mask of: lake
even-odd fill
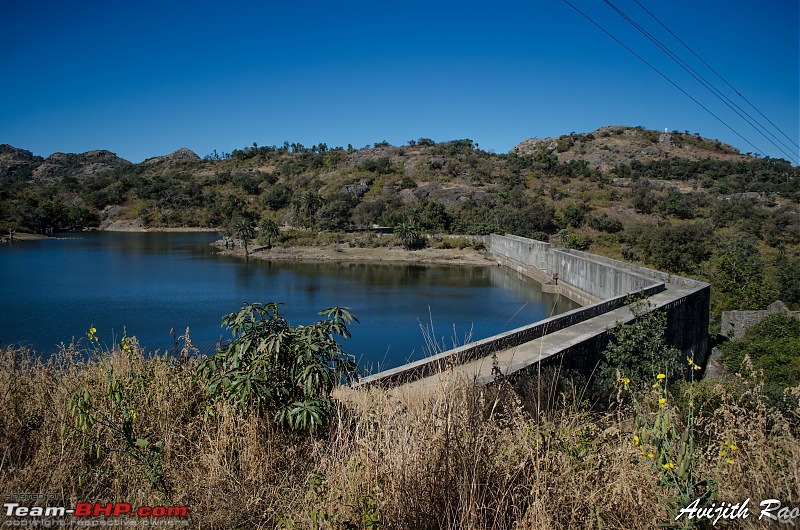
[[[170,348],[173,343],[172,329],[180,336],[189,326],[191,339],[204,352],[211,351],[218,340],[230,338],[230,332],[220,326],[222,315],[237,311],[244,302],[285,302],[285,314],[292,325],[308,324],[318,319],[317,311],[334,306],[348,306],[361,322],[352,326],[353,337],[343,343],[345,351],[355,355],[360,365],[370,371],[392,367],[427,355],[422,327],[433,331],[438,343],[450,348],[471,336],[474,341],[575,308],[574,302],[542,292],[537,283],[500,267],[432,266],[397,264],[271,262],[219,256],[210,244],[220,236],[212,233],[141,233],[85,232],[52,239],[0,245],[0,294],[4,312],[0,324],[0,345],[16,344],[29,347],[45,358],[58,350],[58,344],[84,338],[92,325],[105,347],[119,341],[124,329],[150,350]]]

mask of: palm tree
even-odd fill
[[[249,241],[255,238],[255,228],[250,220],[246,218],[240,218],[235,222],[234,232],[235,236],[242,240],[245,250],[246,256],[249,256],[249,252],[248,245]]]
[[[292,200],[292,207],[295,212],[303,221],[307,221],[309,228],[312,224],[314,215],[322,204],[322,198],[316,192],[310,191],[306,191],[301,195]]]
[[[403,222],[394,229],[394,233],[401,242],[405,248],[410,250],[418,246],[421,241],[421,234],[416,225],[412,222]]]
[[[278,224],[273,220],[268,218],[261,221],[260,226],[259,225],[260,237],[262,238],[267,237],[267,247],[272,249],[271,240],[272,237],[276,237],[279,233],[279,229]]]

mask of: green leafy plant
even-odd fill
[[[646,299],[632,295],[627,301],[635,319],[626,325],[619,324],[610,331],[611,339],[603,354],[603,362],[600,369],[601,383],[607,387],[613,387],[619,378],[618,373],[623,373],[631,379],[635,385],[648,380],[661,372],[671,379],[679,372],[680,351],[665,343],[666,313],[652,308],[652,304]]]
[[[281,303],[244,304],[240,311],[222,317],[223,325],[232,331],[232,341],[217,353],[200,361],[195,377],[207,383],[206,395],[214,401],[224,399],[239,406],[242,411],[255,411],[260,414],[271,414],[276,422],[292,430],[312,432],[327,424],[333,405],[329,394],[337,384],[351,381],[359,372],[351,356],[344,352],[336,339],[351,337],[347,326],[358,319],[346,308],[336,307],[318,313],[325,318],[311,325],[292,327],[280,313]]]

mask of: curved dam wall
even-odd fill
[[[481,238],[499,266],[506,266],[540,282],[543,290],[560,294],[578,302],[583,307],[421,360],[363,378],[359,384],[378,384],[388,387],[436,377],[442,370],[459,370],[477,383],[489,383],[498,373],[508,377],[538,363],[562,362],[565,366],[591,371],[610,337],[608,332],[617,322],[630,322],[634,317],[626,304],[629,295],[640,293],[648,297],[653,310],[663,310],[667,315],[666,340],[687,356],[693,356],[696,362],[704,364],[708,354],[708,336],[710,289],[708,284],[608,258],[569,249],[553,249],[550,244],[516,236],[492,234]]]

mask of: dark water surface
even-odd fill
[[[317,311],[337,305],[350,307],[361,323],[352,327],[353,338],[344,343],[345,350],[356,356],[361,366],[371,370],[398,365],[427,354],[420,323],[430,329],[432,320],[438,342],[452,348],[454,336],[460,345],[472,331],[472,341],[533,322],[576,307],[572,302],[542,293],[537,283],[497,267],[461,267],[373,264],[265,262],[216,256],[210,243],[219,237],[209,233],[126,233],[98,232],[69,235],[69,239],[30,241],[0,245],[0,298],[3,307],[0,319],[0,344],[28,345],[45,357],[58,350],[56,345],[84,337],[91,325],[97,328],[97,335],[107,346],[119,340],[124,327],[149,349],[167,349],[172,343],[171,327],[180,335],[189,327],[192,340],[207,351],[220,339],[231,335],[219,325],[222,315],[237,311],[244,302],[286,302],[285,314],[292,325],[307,324],[318,319]]]

